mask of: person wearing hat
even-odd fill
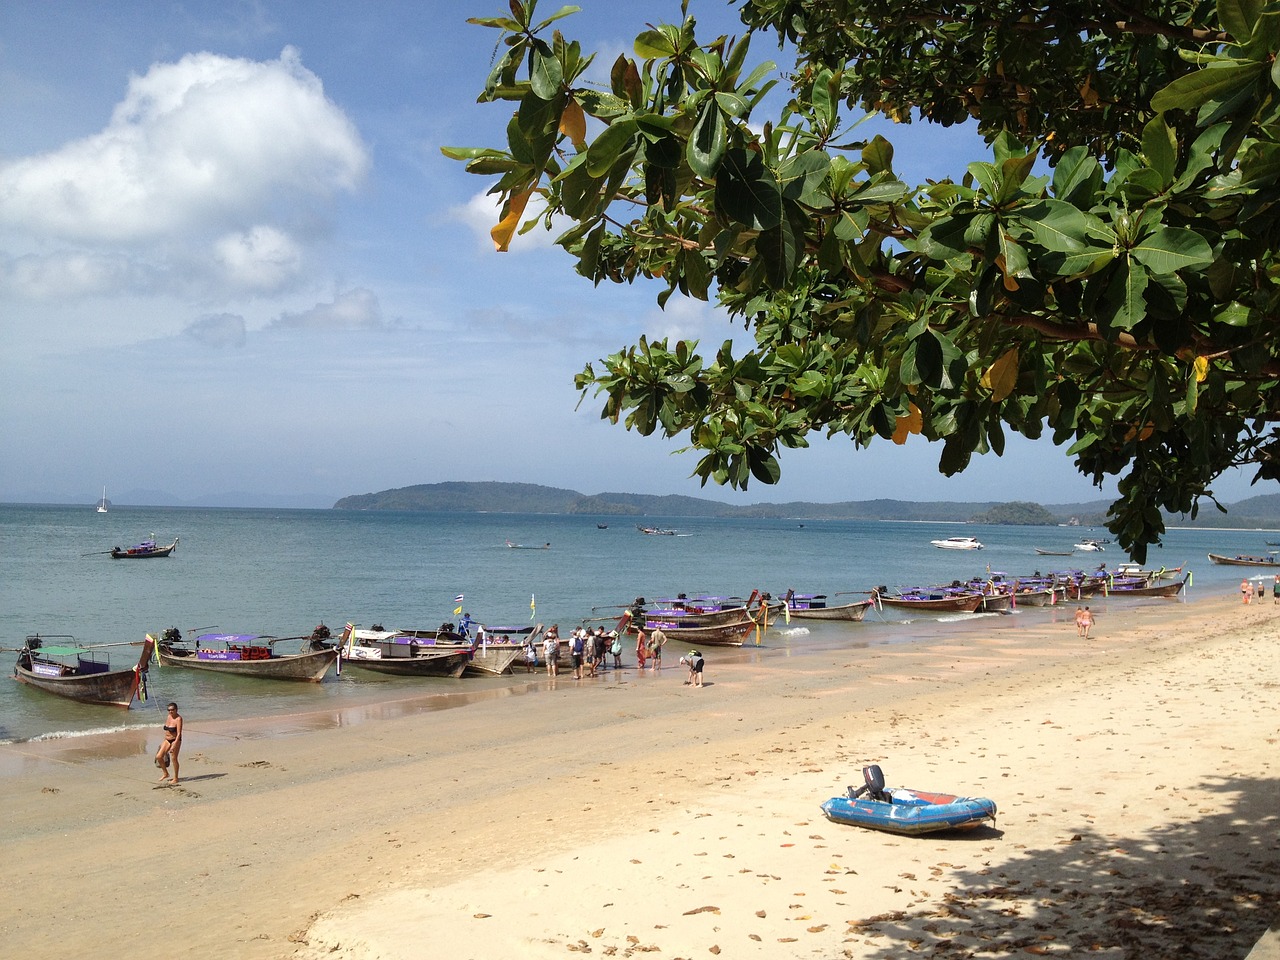
[[[686,657],[681,657],[680,663],[688,665],[689,675],[686,685],[691,685],[697,687],[703,686],[703,679],[704,659],[698,650],[691,650]]]

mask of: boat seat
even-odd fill
[[[886,791],[884,777],[880,766],[874,765],[863,766],[864,785],[856,789],[849,787],[848,792],[850,800],[855,800],[865,794],[869,799],[887,803],[892,803],[891,795]]]

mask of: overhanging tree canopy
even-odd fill
[[[735,357],[729,340],[705,360],[690,342],[640,342],[583,369],[576,385],[604,396],[603,416],[644,434],[686,435],[698,451],[697,476],[738,487],[779,479],[778,449],[807,446],[809,433],[846,434],[858,445],[920,434],[941,444],[940,471],[953,476],[977,453],[1003,452],[1007,430],[1037,439],[1047,431],[1094,483],[1120,474],[1108,526],[1139,560],[1164,531],[1160,510],[1194,513],[1223,469],[1252,463],[1262,479],[1280,479],[1280,341],[1276,337],[1278,248],[1280,2],[1107,1],[742,0],[743,35],[698,42],[686,0],[683,24],[646,27],[601,90],[582,79],[592,58],[552,26],[577,8],[538,20],[535,0],[510,0],[510,15],[472,21],[503,31],[505,47],[479,99],[515,103],[505,148],[444,148],[473,172],[494,178],[503,206],[492,236],[501,250],[513,239],[533,193],[576,224],[557,239],[592,281],[660,280],[660,304],[674,293],[717,300],[755,333],[756,349]],[[894,173],[892,145],[884,138],[856,139],[856,120],[866,110],[948,124],[973,117],[991,152],[969,163],[964,178],[909,186]],[[761,33],[788,41],[790,97],[773,118],[759,116],[762,99],[782,78],[771,63],[746,71],[748,45]]]

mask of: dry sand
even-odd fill
[[[1116,958],[1241,958],[1276,918],[1280,884],[1280,607],[1200,597],[1191,603],[1109,604],[1088,642],[1066,620],[1022,615],[955,627],[934,640],[789,656],[732,657],[709,649],[706,688],[688,688],[674,659],[663,672],[548,685],[543,675],[465,708],[439,711],[408,701],[360,711],[206,728],[189,705],[180,787],[155,787],[150,757],[157,737],[134,734],[0,746],[5,909],[0,927],[4,955],[24,958],[117,955],[270,958],[477,958],[599,956],[829,958],[1086,956]],[[993,797],[1001,809],[997,828],[905,839],[826,822],[818,807],[876,762],[891,784]]]

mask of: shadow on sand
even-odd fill
[[[1223,799],[1220,809],[1196,808],[1192,819],[1179,819],[1146,835],[1129,833],[1121,822],[1065,837],[1051,849],[1024,849],[1015,860],[999,868],[954,871],[954,891],[938,902],[921,900],[910,909],[870,918],[852,926],[848,932],[874,949],[862,956],[899,960],[909,944],[912,958],[981,958],[1065,954],[1131,960],[1165,958],[1216,960],[1243,958],[1280,915],[1280,779],[1233,780],[1204,785]],[[994,839],[996,831],[973,832],[971,840]],[[1152,801],[1166,803],[1177,798],[1172,789]],[[950,865],[940,862],[934,869],[948,870]]]

